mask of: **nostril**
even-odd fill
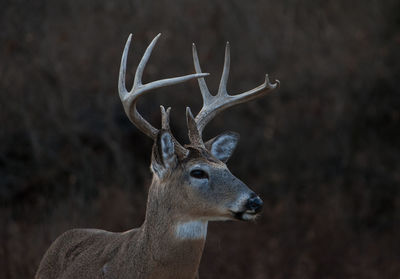
[[[263,205],[263,201],[257,196],[251,198],[247,201],[246,208],[249,210],[253,210],[257,213],[261,211]]]

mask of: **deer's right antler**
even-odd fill
[[[138,98],[147,92],[157,88],[182,83],[189,80],[207,76],[207,73],[199,73],[154,81],[146,84],[141,83],[144,70],[154,47],[161,34],[158,34],[152,41],[147,48],[137,68],[132,88],[130,92],[126,89],[125,82],[127,58],[131,41],[132,34],[130,34],[125,45],[121,61],[119,76],[119,84],[118,82],[119,95],[126,113],[131,122],[145,134],[154,140],[157,136],[159,130],[154,127],[141,116],[137,110],[136,105]],[[169,110],[166,111],[162,109],[163,118],[168,119],[164,114],[169,115]]]
[[[202,132],[206,125],[220,112],[232,106],[249,101],[266,94],[279,86],[279,82],[277,79],[275,83],[270,83],[268,75],[266,75],[265,82],[259,86],[246,92],[235,95],[229,95],[226,88],[229,75],[230,63],[230,46],[227,42],[225,50],[225,58],[223,71],[218,91],[216,95],[211,95],[208,89],[204,78],[199,78],[198,81],[203,100],[203,106],[202,108],[195,118],[196,125],[198,130],[198,136],[195,131],[191,133],[195,136],[190,140],[196,142],[201,141]],[[197,73],[201,73],[201,70],[196,48],[194,43],[192,49],[195,69]],[[199,137],[200,135],[200,139],[195,139]]]

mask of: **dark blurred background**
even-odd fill
[[[58,235],[71,228],[92,227],[121,232],[138,226],[143,222],[147,190],[151,180],[149,168],[152,142],[130,123],[125,115],[117,93],[117,81],[120,58],[128,33],[134,34],[129,60],[128,84],[132,83],[135,67],[149,42],[159,31],[163,34],[146,69],[144,82],[194,72],[191,55],[191,42],[197,44],[203,71],[213,73],[207,80],[211,91],[216,92],[222,68],[225,42],[231,42],[232,62],[228,90],[234,94],[256,87],[263,82],[265,72],[281,81],[281,87],[268,96],[231,109],[217,117],[205,130],[206,139],[226,130],[234,130],[241,134],[241,142],[229,164],[232,171],[263,197],[265,206],[262,216],[255,224],[240,222],[212,223],[209,227],[208,237],[200,269],[202,278],[400,278],[400,53],[400,1],[336,1],[222,1],[146,1],[142,0],[94,1],[41,0],[29,1],[16,0],[0,2],[0,172],[1,234],[0,261],[2,278],[32,278],[45,251]],[[173,132],[182,142],[186,141],[185,108],[189,104],[196,113],[202,104],[197,82],[193,82],[157,90],[140,100],[139,109],[155,126],[160,124],[159,104],[172,106]]]

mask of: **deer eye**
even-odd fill
[[[196,170],[192,170],[190,173],[191,176],[198,179],[209,179],[209,178],[208,174],[204,171],[200,169],[194,169]]]

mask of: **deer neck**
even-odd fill
[[[153,185],[157,181],[153,181],[149,193],[145,221],[141,228],[140,238],[144,248],[147,252],[146,258],[154,264],[153,269],[157,274],[158,270],[164,279],[165,274],[172,274],[171,278],[192,278],[197,272],[203,251],[206,238],[208,222],[204,220],[185,218],[176,206],[177,201],[171,197],[160,201],[155,192],[165,186]],[[179,274],[175,273],[179,270]]]

